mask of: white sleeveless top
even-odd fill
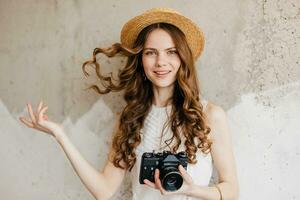
[[[170,115],[171,109],[171,105],[164,107],[158,107],[153,104],[144,122],[144,126],[141,130],[141,142],[136,150],[137,161],[129,174],[132,182],[132,199],[136,200],[195,200],[196,199],[185,195],[161,195],[160,191],[152,188],[144,184],[139,184],[139,176],[141,160],[141,157],[144,152],[153,152],[154,149],[156,153],[165,150],[169,150],[164,141],[172,137],[172,132],[169,128],[165,128],[164,133],[161,140],[161,135],[163,128],[164,124],[167,120],[168,114]],[[197,164],[187,164],[187,171],[193,178],[194,183],[201,186],[207,186],[209,185],[213,170],[213,165],[211,155],[210,153],[206,154],[202,153],[199,149],[196,154]],[[179,152],[185,150],[184,139],[182,139],[182,142],[177,151]],[[207,100],[201,100],[204,110],[207,104]],[[172,141],[175,142],[175,139]]]

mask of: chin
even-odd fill
[[[164,82],[166,83],[158,82],[152,82],[153,85],[160,88],[165,88],[170,87],[174,85],[174,82]]]

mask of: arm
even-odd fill
[[[206,112],[208,123],[211,129],[210,136],[213,143],[211,149],[211,153],[214,163],[219,175],[219,184],[217,184],[222,192],[223,200],[234,200],[238,199],[239,193],[238,182],[237,178],[236,171],[235,161],[232,148],[231,137],[226,114],[222,108],[218,106],[214,105],[210,103],[207,108]],[[205,187],[201,186],[193,185],[192,189],[189,194],[191,196],[202,198],[206,200],[220,200],[220,195],[216,187]]]
[[[47,115],[43,113],[45,113],[49,106],[43,106],[43,102],[41,100],[36,111],[32,109],[31,103],[27,103],[27,106],[30,118],[29,120],[24,117],[19,117],[20,121],[28,127],[44,132],[52,136],[56,139],[63,149],[72,165],[75,171],[80,178],[83,183],[91,193],[96,199],[106,199],[113,195],[114,192],[116,191],[123,179],[126,171],[115,167],[110,161],[111,156],[114,153],[113,148],[110,148],[109,158],[102,172],[99,172],[92,167],[82,156],[79,152],[74,146],[66,135],[61,125],[49,120]],[[119,116],[118,114],[116,124],[114,128],[114,134],[116,131],[119,126]],[[124,166],[124,162],[120,165]]]
[[[56,138],[58,142],[61,146],[66,154],[74,169],[77,175],[78,175],[82,182],[90,192],[96,199],[108,199],[113,195],[120,185],[125,175],[125,170],[115,167],[109,158],[104,168],[101,172],[98,171],[89,164],[82,156],[79,152],[70,141],[68,137],[64,134],[61,134],[60,137]],[[118,126],[118,117],[117,121],[114,132]],[[110,155],[113,153],[112,149],[110,149]]]

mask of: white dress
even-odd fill
[[[164,124],[167,119],[167,113],[170,114],[171,106],[163,107],[158,107],[153,104],[150,111],[145,120],[144,126],[141,130],[141,134],[142,140],[136,150],[137,161],[129,174],[132,182],[132,199],[135,200],[192,200],[196,199],[185,195],[161,195],[160,191],[152,188],[144,184],[139,184],[139,176],[141,160],[141,157],[144,152],[152,152],[154,149],[156,152],[160,152],[163,150],[169,150],[169,148],[165,145],[164,141],[172,137],[172,133],[170,129],[165,129],[162,139],[161,138],[161,134]],[[213,172],[213,165],[211,155],[211,153],[205,154],[198,150],[196,154],[197,164],[188,164],[187,168],[187,172],[191,175],[195,184],[202,186],[208,186]],[[178,151],[185,151],[184,141],[184,139],[179,147]],[[207,101],[205,100],[200,100],[204,108],[206,107]]]

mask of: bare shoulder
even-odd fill
[[[208,121],[207,122],[212,125],[213,124],[217,122],[223,121],[226,120],[227,116],[225,111],[224,110],[221,106],[217,105],[211,101],[208,101],[207,105],[204,111],[204,113]]]
[[[211,130],[209,136],[208,134],[209,139],[211,139],[214,141],[222,134],[224,133],[224,129],[227,129],[227,115],[223,108],[220,106],[210,101],[209,100],[206,107],[204,110],[204,114],[206,119],[206,123],[210,128]]]

